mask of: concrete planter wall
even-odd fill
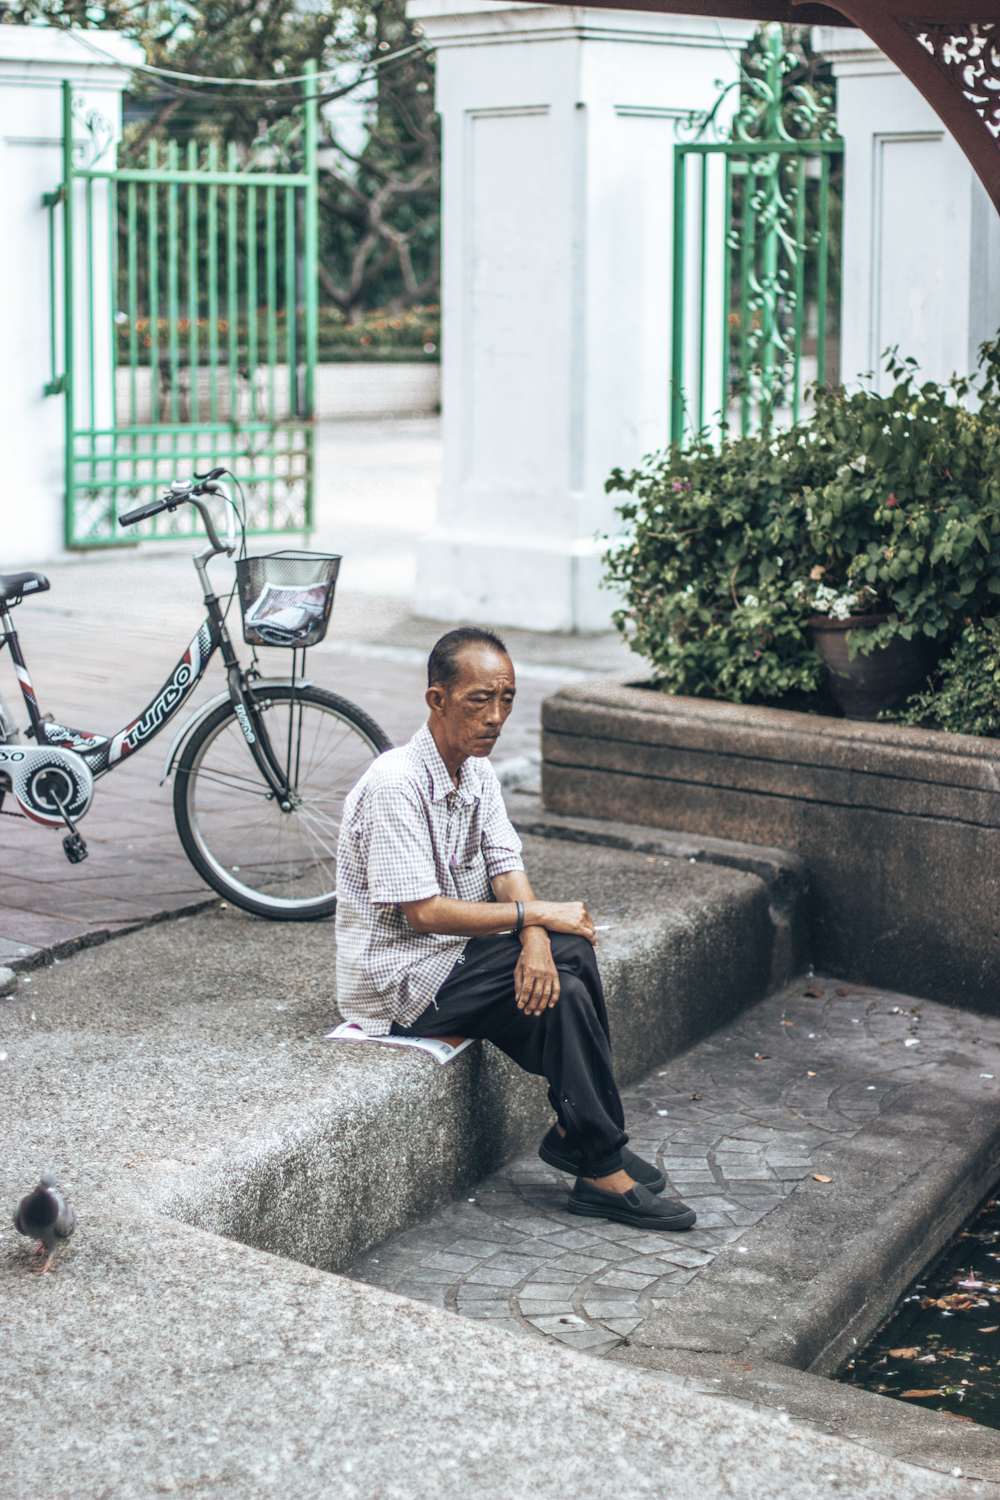
[[[1000,1015],[1000,742],[670,696],[607,677],[563,689],[543,704],[543,804],[553,812],[638,822],[795,851],[811,869],[813,957],[818,968],[847,978]]]

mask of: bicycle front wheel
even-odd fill
[[[331,915],[336,906],[336,849],[344,799],[377,755],[392,746],[384,731],[358,707],[330,692],[311,686],[294,689],[290,685],[255,690],[254,697],[276,758],[285,770],[293,794],[291,811],[284,812],[256,766],[230,702],[223,704],[196,729],[184,749],[175,772],[174,811],[178,834],[194,867],[210,886],[235,904],[258,915],[279,920],[311,920]]]

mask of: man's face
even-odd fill
[[[449,690],[437,685],[429,688],[426,696],[439,737],[443,739],[452,756],[464,758],[489,756],[512,709],[516,690],[512,663],[507,656],[488,647],[471,645],[465,648],[459,658],[459,677]]]

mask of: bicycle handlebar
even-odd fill
[[[148,503],[117,518],[120,526],[127,527],[137,524],[165,511],[174,511],[182,503],[192,503],[202,516],[208,539],[214,551],[220,553],[233,550],[235,543],[234,529],[231,522],[226,531],[233,534],[229,545],[220,542],[209,512],[200,497],[207,494],[224,493],[214,482],[228,471],[223,468],[214,468],[203,475],[194,474],[198,484],[191,480],[174,480],[167,494],[157,501]]]

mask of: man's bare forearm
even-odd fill
[[[492,881],[498,896],[497,902],[469,902],[436,896],[421,901],[401,903],[409,925],[415,932],[471,938],[509,931],[518,924],[517,902],[521,900],[524,910],[524,930],[539,928],[586,936],[592,940],[593,924],[583,904],[542,902],[535,900],[526,876],[521,872],[510,872]],[[509,881],[519,875],[524,885],[514,885],[515,892],[524,889],[524,895],[513,893],[510,886],[500,884]]]

